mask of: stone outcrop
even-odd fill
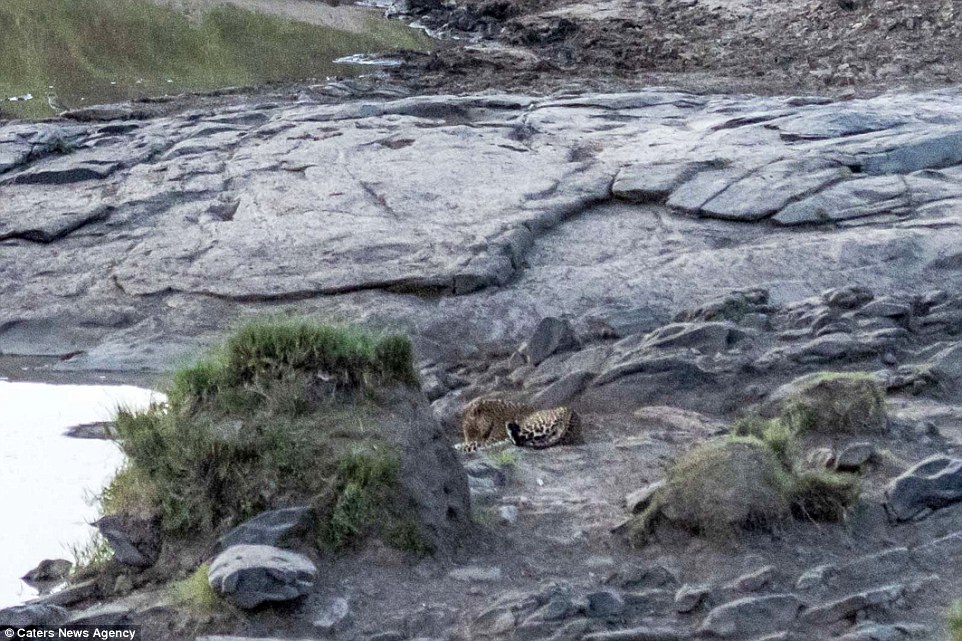
[[[847,105],[843,128],[836,103],[778,98],[696,96],[677,92],[649,91],[555,99],[514,95],[440,96],[347,102],[250,105],[137,121],[0,125],[0,297],[0,351],[6,354],[72,355],[57,367],[75,369],[164,369],[244,315],[285,308],[383,325],[403,317],[426,355],[449,356],[528,338],[543,317],[564,317],[575,327],[620,336],[656,328],[680,310],[697,308],[736,288],[766,287],[773,303],[783,304],[844,283],[867,287],[881,297],[958,286],[962,172],[957,168],[962,114],[957,91],[885,96]],[[764,363],[830,361],[888,350],[917,311],[877,305],[847,319],[848,309],[823,303],[834,319],[803,340],[777,348]],[[736,343],[740,336],[706,327],[665,337],[661,345],[713,350]],[[942,328],[962,326],[962,307],[931,305],[918,326]],[[711,321],[763,320],[765,305],[748,296],[726,308],[737,316]],[[651,371],[664,365],[641,361],[634,371]]]

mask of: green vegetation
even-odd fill
[[[85,543],[68,546],[68,550],[73,562],[72,575],[85,575],[103,568],[112,558],[113,554],[108,542],[96,531]]]
[[[486,455],[486,459],[497,468],[502,470],[515,467],[520,460],[521,455],[519,449],[515,447],[508,447],[495,453],[490,453]]]
[[[874,378],[869,374],[858,372],[826,372],[809,377],[799,382],[798,389],[786,402],[783,411],[783,419],[793,431],[800,434],[814,432],[835,434],[874,433],[885,431],[886,417],[884,395]]]
[[[200,566],[188,577],[171,585],[171,596],[175,602],[186,607],[196,614],[208,614],[227,604],[218,596],[210,585],[208,578],[209,564],[204,563]]]
[[[946,615],[946,627],[950,637],[950,641],[962,641],[962,600],[953,602]]]
[[[727,538],[739,529],[769,528],[788,516],[819,521],[840,521],[859,499],[861,490],[857,476],[807,468],[800,455],[799,437],[814,430],[809,423],[798,421],[797,408],[778,418],[768,419],[752,416],[736,420],[730,436],[703,444],[685,455],[669,469],[664,486],[655,494],[648,508],[633,520],[631,537],[635,544],[644,544],[657,526],[666,521],[695,533],[713,538]],[[879,407],[872,393],[872,403],[851,402],[833,419],[840,421],[840,430],[860,423],[860,411],[877,412]],[[832,403],[829,412],[817,407],[811,414],[821,419],[839,410],[839,405]],[[818,378],[817,383],[838,379]]]
[[[70,107],[155,95],[361,72],[357,65],[333,65],[332,60],[350,54],[376,52],[399,48],[426,50],[430,41],[425,35],[400,23],[372,17],[361,34],[248,11],[229,5],[214,7],[194,21],[175,9],[144,0],[3,0],[0,9],[0,99],[4,99],[4,109],[21,116],[41,117],[53,114],[44,96],[52,85],[61,101]],[[34,99],[26,102],[6,102],[5,97],[33,94]]]
[[[410,344],[402,337],[375,335],[358,329],[287,320],[255,322],[240,328],[214,355],[175,373],[166,403],[138,412],[119,410],[114,433],[129,462],[104,492],[100,500],[103,512],[160,516],[163,528],[170,536],[210,536],[270,508],[309,501],[318,511],[318,544],[340,551],[375,533],[399,543],[404,549],[423,551],[424,544],[414,540],[419,530],[399,484],[399,454],[374,429],[375,393],[379,386],[417,385]]]

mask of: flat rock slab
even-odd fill
[[[962,174],[957,167],[962,137],[962,90],[946,90],[845,103],[746,96],[696,96],[677,92],[649,91],[545,99],[523,96],[437,96],[324,104],[249,105],[133,122],[7,124],[0,127],[0,352],[33,354],[22,339],[24,326],[74,328],[44,334],[43,354],[82,353],[57,367],[75,369],[167,369],[180,355],[214,339],[240,315],[268,312],[282,304],[297,312],[383,326],[400,322],[415,330],[420,348],[471,353],[491,344],[522,343],[544,317],[597,319],[601,331],[627,336],[737,288],[766,287],[780,303],[847,282],[872,287],[879,295],[962,287],[958,246],[962,244]],[[817,336],[801,351],[772,356],[808,363],[879,350],[879,339]],[[123,320],[99,311],[123,308]]]
[[[926,510],[938,509],[962,500],[962,460],[944,456],[937,455],[923,461],[893,480],[886,491],[887,508],[895,520],[900,521],[910,520]]]

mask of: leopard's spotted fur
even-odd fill
[[[540,449],[556,445],[580,443],[582,438],[580,416],[569,408],[565,407],[536,411],[529,406],[500,399],[474,399],[466,408],[462,422],[462,431],[464,442],[455,448],[462,452],[474,452],[504,445],[513,445]]]

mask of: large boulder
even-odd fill
[[[211,563],[208,573],[209,584],[216,593],[232,604],[243,609],[252,609],[266,603],[290,601],[308,594],[313,588],[317,575],[317,568],[309,558],[300,554],[266,545],[235,545],[219,554]]]
[[[450,443],[449,439],[421,391],[402,388],[380,391],[378,402],[380,409],[375,417],[376,427],[383,438],[394,446],[400,457],[399,483],[405,495],[410,498],[415,519],[419,525],[423,541],[439,556],[450,557],[471,529],[470,497],[467,476]]]
[[[712,441],[689,452],[670,469],[664,485],[655,492],[647,509],[635,519],[632,530],[636,543],[643,542],[656,526],[664,522],[689,531],[711,537],[727,537],[739,528],[768,527],[789,514],[790,480],[772,451],[764,444],[753,439]]]
[[[155,518],[146,519],[126,514],[117,514],[101,517],[94,525],[111,547],[115,560],[122,564],[140,568],[150,567],[159,559],[162,545],[162,533],[159,519]]]
[[[886,491],[886,506],[889,513],[896,521],[906,521],[917,517],[927,511],[938,509],[962,500],[962,460],[940,455],[935,455],[919,463],[892,481]]]

